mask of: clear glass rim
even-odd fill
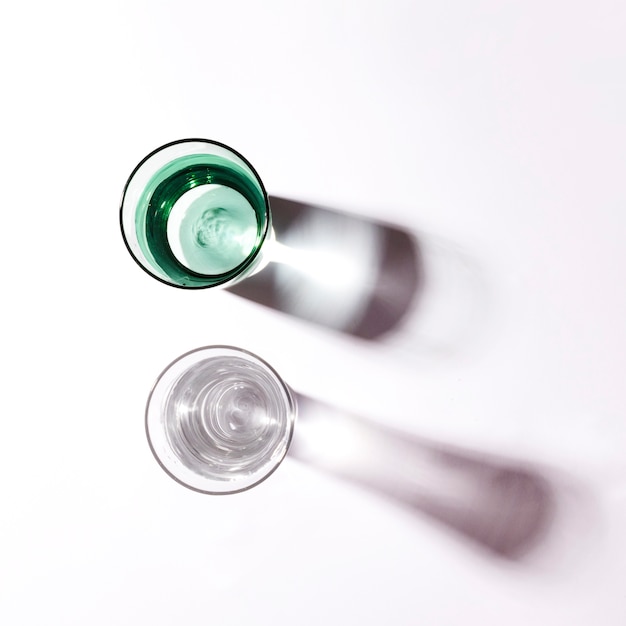
[[[254,266],[255,261],[261,252],[271,226],[269,197],[261,178],[251,163],[240,153],[225,143],[204,138],[185,138],[172,141],[162,145],[153,150],[140,161],[132,171],[124,185],[120,202],[119,217],[119,224],[125,246],[130,255],[143,271],[156,280],[169,286],[185,290],[195,290],[208,289],[223,286],[232,282],[236,282],[239,276],[249,268]],[[260,187],[263,196],[265,208],[265,222],[260,243],[239,267],[239,271],[235,272],[237,268],[216,276],[216,280],[210,284],[202,285],[183,285],[169,281],[154,273],[135,255],[127,238],[124,226],[124,205],[129,186],[141,167],[157,154],[171,147],[181,144],[194,142],[203,143],[217,146],[229,151],[244,162],[250,169]]]
[[[297,404],[293,392],[274,368],[263,359],[251,351],[231,345],[223,344],[216,344],[199,347],[186,352],[172,361],[161,371],[151,389],[146,402],[144,424],[146,436],[150,450],[160,467],[174,480],[181,485],[195,492],[211,495],[227,495],[244,492],[258,485],[263,482],[276,471],[286,457],[292,441],[297,412]],[[274,466],[251,483],[242,487],[228,490],[218,490],[204,489],[188,483],[184,479],[177,475],[164,463],[154,445],[151,434],[150,421],[150,412],[152,400],[164,378],[175,365],[200,353],[211,353],[217,351],[224,351],[236,355],[242,355],[265,368],[274,378],[284,392],[287,401],[288,417],[288,433],[284,452]]]

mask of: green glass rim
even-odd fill
[[[271,223],[269,197],[261,178],[252,164],[240,153],[227,144],[214,140],[194,137],[176,140],[164,144],[153,150],[142,159],[131,172],[123,188],[120,204],[119,217],[119,224],[125,246],[130,255],[140,268],[154,279],[166,285],[186,290],[215,288],[230,282],[254,264],[259,255],[269,231]],[[259,186],[264,202],[263,228],[260,237],[260,242],[245,260],[235,267],[221,274],[213,275],[211,281],[204,284],[198,284],[184,285],[165,279],[154,272],[141,261],[134,252],[125,232],[124,223],[124,206],[129,186],[142,166],[157,154],[171,147],[186,143],[202,143],[215,146],[230,152],[244,163],[250,170]],[[205,278],[210,275],[204,275],[187,268],[189,274],[201,278]]]

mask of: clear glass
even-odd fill
[[[246,490],[267,478],[282,463],[291,442],[296,414],[296,405],[292,392],[271,366],[253,353],[231,346],[208,346],[190,352],[178,358],[161,373],[149,397],[146,410],[146,432],[151,449],[158,462],[170,476],[187,487],[204,493],[225,494]]]
[[[125,186],[121,203],[120,220],[123,237],[130,254],[145,271],[162,282],[182,288],[202,288],[232,285],[256,270],[261,258],[260,251],[271,230],[271,219],[268,197],[261,180],[251,164],[242,156],[224,144],[204,139],[184,139],[164,145],[143,159],[133,172]]]

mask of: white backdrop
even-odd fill
[[[626,490],[624,373],[626,369],[624,266],[626,131],[626,5],[622,2],[460,2],[216,2],[195,0],[82,3],[6,3],[0,11],[2,169],[4,294],[2,307],[3,405],[0,444],[0,622],[13,625],[334,624],[469,624],[622,625],[626,619]],[[281,315],[225,292],[176,290],[151,280],[129,257],[119,232],[118,207],[123,185],[138,160],[162,143],[184,137],[206,137],[230,144],[253,163],[271,193],[397,224],[466,258],[481,281],[481,324],[472,340],[443,354],[352,339]],[[562,514],[545,543],[524,563],[495,558],[431,521],[289,458],[266,483],[242,495],[214,498],[187,491],[164,475],[144,442],[143,415],[147,393],[160,370],[180,353],[211,343],[233,343],[261,354],[298,391],[360,416],[439,442],[534,463],[565,478]]]

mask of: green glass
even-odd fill
[[[204,139],[185,139],[165,145],[151,153],[135,168],[124,189],[120,215],[122,233],[129,252],[142,268],[154,277],[170,285],[186,288],[203,288],[230,285],[249,275],[260,263],[262,246],[271,231],[271,219],[268,198],[262,182],[255,170],[241,155],[224,144]]]

